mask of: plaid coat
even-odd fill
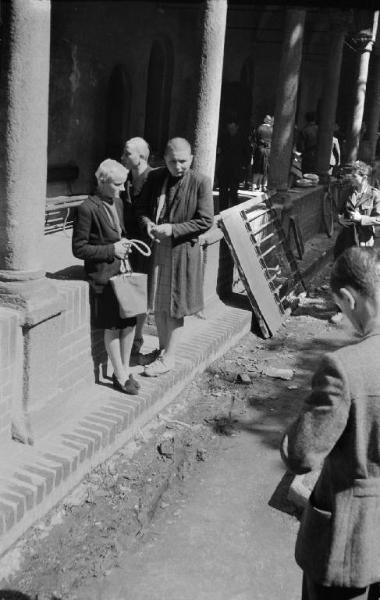
[[[295,473],[301,474],[323,467],[303,515],[296,545],[296,561],[312,580],[326,586],[351,587],[364,587],[380,580],[380,356],[380,326],[370,334],[356,343],[330,354],[326,354],[312,380],[312,389],[297,420],[288,429],[282,441],[282,456],[289,469]]]
[[[181,318],[187,315],[194,314],[203,308],[203,282],[200,247],[198,240],[199,235],[207,231],[213,225],[213,202],[211,182],[207,177],[189,170],[185,174],[181,185],[171,205],[167,221],[172,225],[172,255],[170,316],[174,318]],[[159,168],[150,172],[144,186],[136,209],[141,225],[146,226],[147,222],[156,220],[158,204],[164,182],[169,173],[166,168]]]

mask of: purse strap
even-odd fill
[[[141,240],[135,239],[127,239],[128,250],[128,254],[134,248],[144,256],[151,256],[151,250],[147,244]],[[131,274],[133,271],[128,258],[121,259],[120,269],[120,273],[125,274]]]

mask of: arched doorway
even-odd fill
[[[153,155],[162,155],[168,137],[171,93],[173,77],[174,57],[172,45],[168,39],[164,39],[155,41],[152,46],[149,63],[148,72],[144,136],[150,145]]]
[[[114,67],[109,82],[107,94],[107,104],[106,153],[108,157],[120,160],[123,146],[130,133],[130,121],[132,94],[132,87],[129,75],[124,64],[119,64]]]

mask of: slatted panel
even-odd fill
[[[263,335],[269,338],[280,326],[290,301],[289,294],[301,285],[301,278],[297,265],[279,221],[276,212],[272,207],[269,200],[263,195],[221,212],[220,224],[240,275],[245,287],[247,294]]]
[[[46,202],[45,221],[45,234],[53,233],[57,231],[63,231],[72,227],[74,215],[74,208],[81,204],[87,196],[85,195],[78,195],[74,196],[61,196],[53,198],[47,198]]]

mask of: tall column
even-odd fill
[[[369,152],[370,162],[372,166],[374,165],[376,153],[376,149],[380,119],[380,54],[377,53],[372,55],[372,59],[374,62],[373,68],[374,78],[372,93],[368,99],[368,120],[367,127],[369,146]]]
[[[11,0],[5,5],[4,36],[4,61],[2,69],[2,84],[0,135],[2,141],[0,148],[0,281],[18,281],[36,279],[43,277],[41,250],[43,237],[46,194],[48,108],[50,41],[50,0]]]
[[[360,140],[360,134],[363,118],[369,62],[372,49],[376,38],[378,23],[379,12],[377,11],[371,14],[369,27],[363,29],[357,34],[356,38],[357,42],[360,46],[360,52],[353,109],[351,123],[347,132],[346,161],[349,165],[357,159]]]
[[[293,141],[297,96],[302,56],[303,36],[306,11],[299,9],[287,9],[286,14],[282,55],[279,70],[274,118],[274,124],[270,157],[269,178],[269,189],[285,190],[288,188],[288,181]]]
[[[225,32],[226,28],[227,0],[204,0],[202,8],[202,35],[201,52],[195,126],[195,133],[193,142],[194,154],[194,169],[208,176],[213,180],[214,176],[217,141],[218,133],[219,113],[223,67],[224,47]]]
[[[29,444],[34,439],[29,427],[30,407],[57,394],[58,350],[60,337],[59,320],[52,318],[62,312],[62,302],[53,283],[43,275],[43,243],[46,195],[48,111],[48,104],[50,56],[50,0],[10,0],[5,3],[2,48],[3,57],[0,86],[0,280],[0,304],[14,307],[19,314],[23,374],[20,383],[19,397],[12,397],[14,419],[12,427],[14,437]],[[44,379],[44,372],[50,375]]]
[[[345,11],[333,11],[330,16],[330,43],[327,57],[320,111],[318,134],[317,167],[317,171],[322,180],[328,177],[333,136],[336,117],[336,110],[338,97],[343,51],[343,46],[349,23],[352,17],[351,12]]]

